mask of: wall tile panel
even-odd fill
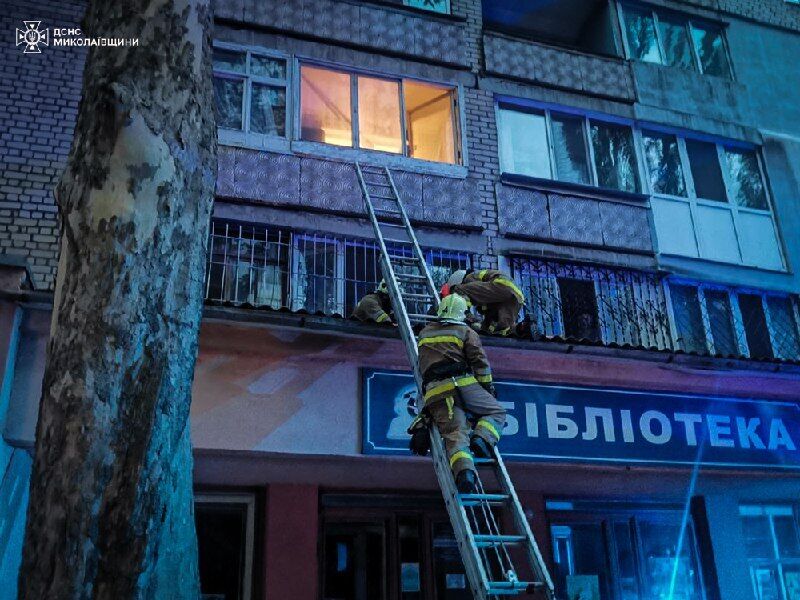
[[[550,194],[549,199],[552,233],[554,238],[562,241],[601,246],[603,243],[602,223],[600,216],[599,201],[556,194]]]
[[[604,242],[608,246],[644,251],[652,251],[652,244],[650,227],[648,217],[648,208],[644,206],[634,206],[609,202],[601,202],[599,206],[602,224]]]
[[[552,236],[550,224],[547,195],[542,192],[516,187],[497,184],[497,197],[499,224],[501,233],[527,237],[548,239]]]
[[[307,158],[301,159],[300,176],[301,204],[310,207],[338,212],[355,213],[363,213],[363,203],[360,186],[353,165],[347,163]]]

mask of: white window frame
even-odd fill
[[[704,247],[699,215],[699,208],[704,206],[718,210],[728,210],[731,214],[737,245],[738,261],[730,263],[764,269],[766,268],[745,262],[742,244],[743,235],[742,214],[751,214],[770,217],[781,262],[781,271],[786,269],[786,260],[782,240],[775,216],[774,203],[770,190],[761,149],[753,146],[702,139],[698,140],[715,146],[726,197],[726,202],[698,197],[686,143],[687,135],[662,127],[643,124],[635,128],[641,155],[644,155],[644,138],[649,132],[674,136],[677,142],[687,196],[680,196],[654,192],[646,164],[642,165],[646,175],[644,179],[643,188],[649,196],[666,199],[673,202],[682,202],[688,206],[692,222],[692,232],[700,259],[711,261],[709,249]],[[725,153],[725,148],[749,150],[755,154],[768,209],[756,209],[739,205],[734,197],[728,162]]]
[[[454,84],[365,70],[298,57],[296,68],[297,76],[294,88],[297,100],[294,115],[298,141],[304,144],[333,149],[346,152],[368,153],[375,156],[384,156],[405,161],[410,161],[434,165],[444,169],[466,165],[466,155],[463,140],[463,121],[460,109],[461,86]],[[350,79],[351,124],[353,145],[349,146],[341,146],[301,139],[301,123],[302,101],[301,93],[302,71],[303,66],[314,67],[348,75]],[[412,81],[447,89],[450,93],[453,134],[453,145],[455,154],[453,163],[432,161],[409,156],[405,100],[405,81]],[[358,90],[357,81],[359,76],[398,83],[402,152],[395,153],[359,147]]]
[[[244,82],[243,104],[242,111],[243,126],[241,130],[218,127],[218,136],[220,143],[234,145],[241,145],[254,148],[284,151],[288,150],[291,136],[292,93],[291,80],[291,57],[287,54],[269,49],[215,41],[212,47],[224,50],[245,53],[245,73],[213,69],[213,75],[238,79]],[[250,119],[253,82],[272,86],[284,88],[286,101],[284,121],[284,135],[282,136],[250,132]],[[279,79],[250,75],[251,58],[253,54],[272,59],[283,60],[285,64],[285,79]]]
[[[551,181],[556,184],[568,186],[591,187],[617,194],[644,195],[645,189],[643,167],[639,141],[636,137],[636,129],[633,123],[623,119],[617,119],[610,117],[604,119],[599,115],[570,111],[567,106],[563,109],[544,106],[522,104],[516,105],[510,100],[500,99],[495,102],[495,119],[497,124],[501,122],[500,112],[504,110],[539,114],[544,115],[546,124],[546,142],[548,146],[552,178],[538,178],[516,173],[505,173],[511,175],[518,175],[541,181]],[[638,191],[633,192],[600,186],[598,176],[594,150],[591,138],[591,127],[593,123],[624,127],[630,130],[634,153],[634,171],[637,181]],[[558,171],[555,159],[555,148],[552,131],[552,117],[553,113],[581,120],[581,127],[590,181],[585,184],[558,179]],[[500,146],[498,142],[498,162],[500,159]],[[497,133],[499,138],[502,133],[499,128]]]
[[[678,68],[667,63],[665,49],[660,28],[659,11],[651,7],[632,2],[617,2],[617,12],[620,25],[625,56],[629,60],[651,64],[658,64],[665,67]],[[684,21],[684,25],[693,58],[694,72],[713,77],[734,80],[734,70],[724,25],[700,19],[693,19],[691,16],[673,11],[661,11],[662,13],[670,14]],[[633,56],[627,38],[625,14],[626,6],[644,12],[649,12],[654,28],[654,34],[660,62],[654,63],[647,61],[643,61]],[[695,22],[706,24],[719,30],[723,45],[723,50],[727,59],[728,75],[718,75],[705,73],[692,34]]]
[[[251,600],[252,596],[255,526],[255,498],[254,494],[244,493],[201,492],[195,494],[194,500],[195,504],[229,504],[242,505],[246,507],[245,516],[246,520],[245,535],[245,545],[242,590],[242,600]]]
[[[772,558],[768,559],[752,558],[748,557],[748,566],[754,594],[758,593],[756,570],[760,568],[771,568],[776,570],[778,582],[779,592],[784,600],[788,598],[784,580],[784,570],[785,566],[800,567],[800,558],[781,558],[775,529],[774,516],[787,516],[792,517],[796,531],[800,530],[800,525],[795,507],[791,504],[748,504],[739,506],[739,517],[756,516],[766,516],[769,522],[770,536],[772,543]]]

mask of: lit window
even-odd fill
[[[360,148],[398,154],[429,161],[452,163],[457,162],[454,98],[453,88],[407,80],[378,78],[333,71],[319,67],[303,66],[301,70],[301,140],[344,146],[356,146]],[[351,117],[357,113],[357,138],[354,134]],[[354,85],[357,91],[352,98],[350,91]],[[401,116],[401,106],[405,106],[405,114]]]
[[[301,70],[301,114],[300,118],[301,136],[303,140],[319,142],[342,146],[353,146],[351,121],[351,91],[349,74],[304,65]]]
[[[501,168],[504,173],[551,179],[572,183],[586,184],[634,193],[640,190],[633,134],[630,126],[613,124],[588,119],[584,116],[565,115],[547,110],[524,110],[501,103],[498,113],[498,137]],[[591,140],[594,164],[590,166],[587,140]],[[552,156],[549,148],[552,143]]]
[[[678,347],[686,352],[760,359],[800,360],[800,323],[797,297],[768,293],[742,292],[708,284],[682,284],[670,283],[669,288],[673,321],[676,331]]]
[[[409,156],[425,160],[448,163],[455,163],[455,141],[453,99],[453,89],[409,80],[403,80],[405,102]]]
[[[214,86],[216,105],[217,125],[220,129],[238,132],[247,136],[255,136],[286,137],[287,118],[286,69],[286,60],[247,51],[215,47],[213,51]]]
[[[797,517],[791,505],[752,505],[740,507],[739,513],[745,541],[745,549],[748,560],[752,585],[756,599],[778,599],[794,600],[800,597],[800,534]]]
[[[359,135],[359,146],[364,148],[394,153],[402,153],[399,83],[394,81],[358,76]]]
[[[699,22],[681,14],[626,6],[622,9],[624,33],[624,43],[628,57],[635,60],[677,67],[722,77],[731,78],[731,69],[722,30],[719,26],[703,22]]]

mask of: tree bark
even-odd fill
[[[19,597],[29,599],[92,598],[195,598],[199,595],[192,487],[192,462],[188,418],[200,320],[206,248],[216,172],[216,132],[211,71],[211,11],[208,0],[90,0],[81,30],[88,37],[139,38],[138,47],[93,47],[88,54],[84,72],[82,99],[68,163],[56,192],[62,226],[61,251],[39,417]]]

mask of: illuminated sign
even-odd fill
[[[497,381],[499,402],[509,411],[500,449],[506,458],[522,460],[548,460],[632,464],[692,465],[761,468],[800,469],[800,403],[793,402],[571,386],[514,381]],[[413,417],[413,404],[416,391],[413,379],[409,373],[380,370],[363,370],[363,453],[368,454],[408,454],[406,430]]]

